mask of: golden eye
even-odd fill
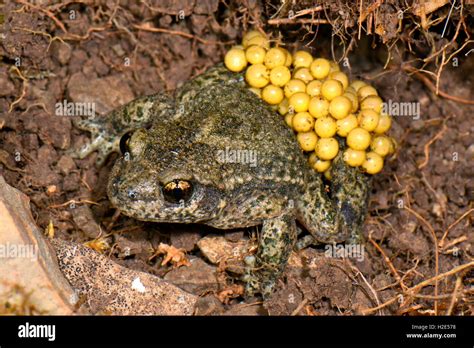
[[[176,179],[171,181],[164,185],[163,190],[163,195],[166,200],[171,203],[178,203],[181,201],[188,201],[192,194],[193,188],[191,182],[183,180]]]

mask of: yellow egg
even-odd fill
[[[387,156],[391,151],[391,148],[393,148],[393,146],[392,142],[389,137],[381,135],[373,138],[373,139],[370,146],[371,150],[376,153],[383,157]]]
[[[294,113],[292,113],[288,112],[285,116],[285,123],[291,128],[293,127],[292,123],[293,121]]]
[[[271,83],[277,86],[282,87],[286,85],[290,80],[291,78],[291,74],[289,70],[286,66],[279,66],[274,68],[273,68],[270,73],[270,79]]]
[[[348,165],[353,167],[357,167],[362,165],[366,159],[366,152],[362,150],[355,150],[351,148],[347,148],[349,149],[346,149],[343,155],[344,160]]]
[[[285,52],[280,48],[275,47],[268,50],[265,56],[264,63],[267,68],[272,69],[279,66],[284,66],[287,57]]]
[[[265,36],[260,32],[256,30],[252,30],[244,34],[242,41],[242,46],[246,48],[247,47],[249,46],[248,41],[253,38],[258,36],[263,37]]]
[[[337,80],[330,79],[323,82],[321,89],[321,93],[323,97],[329,101],[330,101],[335,98],[335,97],[340,96],[343,94],[343,86],[341,82]]]
[[[362,165],[362,168],[369,174],[376,174],[380,172],[382,170],[383,166],[383,158],[378,154],[374,152],[368,152],[366,155],[366,159]]]
[[[245,52],[243,49],[237,48],[232,48],[226,54],[224,59],[224,63],[227,68],[228,69],[233,72],[239,72],[243,70],[247,65],[247,60],[245,56]]]
[[[254,45],[248,47],[245,52],[247,61],[251,64],[262,64],[264,61],[266,53],[265,49],[259,46]]]
[[[308,109],[309,112],[313,117],[318,118],[327,116],[329,113],[329,105],[330,105],[328,101],[320,97],[312,97],[310,101]]]
[[[307,68],[305,68],[301,67],[303,68],[298,68],[294,71],[293,76],[294,79],[299,79],[307,83],[312,80],[314,79],[310,72],[311,71]]]
[[[355,95],[356,97],[357,95],[357,93],[355,89],[349,85],[345,90],[344,92],[347,93],[351,93]]]
[[[284,98],[282,101],[278,106],[278,112],[281,114],[279,115],[284,115],[288,113],[289,111],[289,103],[287,98]]]
[[[361,110],[366,109],[371,109],[378,113],[382,111],[383,102],[381,98],[377,96],[371,95],[363,99],[360,103],[360,108]]]
[[[367,85],[360,87],[357,91],[360,100],[362,100],[367,97],[372,95],[374,96],[378,96],[378,94],[375,88],[371,86]]]
[[[246,71],[245,77],[248,84],[252,87],[258,88],[262,88],[266,86],[269,82],[269,70],[262,64],[257,64],[249,66],[249,67]]]
[[[303,151],[314,151],[318,139],[316,134],[314,132],[310,131],[308,132],[301,132],[297,134],[297,140],[299,144]]]
[[[378,124],[380,116],[379,113],[375,112],[374,110],[368,109],[364,109],[359,112],[358,119],[359,126],[364,129],[370,132],[374,131]]]
[[[340,120],[348,116],[352,108],[352,102],[347,97],[343,96],[338,96],[331,100],[329,108],[329,112],[331,116],[338,120]]]
[[[330,160],[326,160],[316,159],[312,166],[312,168],[321,173],[326,171],[330,168],[331,162]]]
[[[391,144],[389,154],[390,155],[394,153],[398,145],[395,139],[391,137],[389,137],[389,138],[391,142]]]
[[[340,67],[339,66],[336,62],[332,61],[330,61],[330,71],[329,73],[340,71]]]
[[[305,51],[300,50],[300,51],[295,52],[293,55],[293,65],[295,68],[306,67],[304,68],[309,68],[313,60],[313,58],[311,54]]]
[[[289,99],[289,103],[293,108],[295,112],[303,112],[308,110],[309,103],[310,99],[309,95],[304,92],[300,92],[293,94]]]
[[[306,85],[303,81],[295,79],[291,79],[284,87],[285,97],[289,98],[294,94],[300,92],[305,92],[306,90]]]
[[[315,123],[315,127],[314,127],[316,134],[322,138],[328,138],[334,136],[336,133],[337,128],[336,121],[331,117],[320,117],[322,118],[317,118]]]
[[[332,79],[337,80],[342,84],[344,89],[346,89],[349,85],[349,80],[346,74],[340,71],[330,72],[328,79]]]
[[[360,80],[355,80],[350,83],[350,87],[352,87],[356,92],[357,93],[360,88],[367,85],[366,83]]]
[[[337,130],[337,134],[342,137],[347,137],[350,131],[357,127],[358,127],[358,122],[356,116],[353,114],[349,114],[346,118],[339,120],[336,121]]]
[[[269,49],[269,42],[267,38],[262,36],[255,36],[247,41],[247,46],[244,45],[244,48],[254,45],[262,47],[265,49]]]
[[[318,158],[315,152],[312,152],[309,157],[308,160],[309,165],[310,165],[312,168],[314,164],[318,159]]]
[[[332,178],[331,167],[327,169],[323,174],[326,179],[330,181],[332,180]]]
[[[309,82],[306,87],[306,93],[312,97],[317,96],[318,96],[321,94],[321,90],[322,82],[318,80],[314,80],[310,82]]]
[[[348,98],[351,102],[352,106],[351,109],[351,113],[355,113],[359,108],[359,104],[357,95],[354,93],[348,91],[349,88],[348,88],[343,95],[344,96]]]
[[[317,58],[311,63],[310,68],[311,73],[314,78],[319,79],[323,79],[327,77],[329,73],[331,66],[329,61],[323,58]]]
[[[280,47],[279,48],[284,52],[285,52],[286,59],[285,60],[285,64],[284,64],[287,68],[291,66],[291,63],[293,59],[291,56],[291,54],[286,48]]]
[[[261,98],[261,89],[252,87],[248,88],[248,89],[260,98]]]
[[[263,88],[262,93],[262,99],[269,104],[274,105],[278,104],[283,101],[284,95],[283,91],[280,87],[276,86],[270,84]]]
[[[376,128],[374,129],[374,133],[378,134],[382,134],[387,132],[390,129],[391,125],[391,118],[388,114],[382,113],[380,117],[379,121]]]
[[[307,112],[297,112],[293,117],[292,122],[292,126],[295,131],[300,132],[308,132],[312,130],[314,126],[314,118]]]
[[[322,138],[317,141],[316,149],[316,153],[319,158],[323,160],[331,160],[337,156],[339,150],[339,146],[338,141],[334,138]]]
[[[365,150],[370,145],[371,139],[370,133],[366,130],[362,128],[358,127],[353,129],[352,129],[347,136],[346,141],[348,146],[353,149],[356,150]]]

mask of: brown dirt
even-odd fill
[[[70,2],[39,8],[22,1],[5,5],[4,27],[0,47],[0,172],[8,183],[29,196],[37,225],[45,229],[52,220],[57,238],[83,243],[100,238],[102,243],[91,243],[121,265],[165,277],[176,284],[194,278],[195,283],[182,285],[186,290],[203,296],[196,312],[206,314],[292,314],[305,315],[390,314],[429,315],[438,314],[473,315],[473,266],[439,277],[436,297],[434,282],[417,284],[472,262],[474,237],[472,221],[474,191],[473,172],[474,149],[473,126],[469,116],[474,110],[474,59],[465,55],[472,46],[463,47],[473,28],[473,5],[453,11],[444,39],[441,35],[445,21],[425,24],[425,29],[415,29],[424,19],[407,10],[401,30],[396,16],[400,9],[392,0],[375,7],[365,5],[361,14],[341,0],[322,12],[308,11],[303,15],[298,11],[310,8],[303,0],[294,9],[274,1],[263,4],[256,1],[229,2],[180,0],[130,4],[108,1],[93,5]],[[303,47],[320,56],[348,58],[350,68],[343,66],[351,78],[365,78],[377,88],[384,100],[421,103],[421,118],[396,117],[391,134],[399,144],[398,151],[386,164],[384,171],[376,176],[365,231],[365,258],[361,261],[324,258],[324,248],[308,248],[294,257],[276,293],[269,301],[242,303],[241,288],[224,265],[211,265],[195,245],[208,234],[224,234],[233,244],[252,234],[256,229],[226,233],[198,225],[187,226],[138,222],[123,216],[117,217],[105,194],[105,184],[114,156],[100,170],[94,166],[95,154],[83,160],[72,159],[66,151],[87,142],[88,135],[73,128],[69,117],[54,116],[55,103],[65,99],[94,101],[102,114],[136,97],[166,89],[170,90],[221,60],[226,50],[240,40],[242,33],[254,24],[293,48]],[[192,264],[174,270],[172,264],[161,266],[165,255],[154,255],[160,243],[166,243],[185,250]],[[428,88],[437,82],[430,74],[413,73],[414,68],[440,72],[439,89],[449,95],[443,99]],[[277,26],[268,21],[271,16],[287,19],[295,13],[294,24]],[[428,19],[447,18],[449,4],[435,10]],[[327,19],[333,24],[314,24],[314,19]],[[136,28],[161,28],[159,33]],[[360,40],[358,18],[362,18]],[[450,96],[462,98],[461,102],[454,101]]]

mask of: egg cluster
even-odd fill
[[[226,67],[233,72],[240,72],[246,69],[245,78],[250,90],[267,102],[284,117],[286,122],[297,134],[297,140],[302,150],[309,153],[309,163],[316,171],[324,173],[326,177],[330,178],[331,161],[336,157],[339,151],[339,144],[336,135],[345,139],[347,147],[344,151],[343,158],[348,165],[362,168],[367,174],[376,174],[382,170],[384,157],[394,152],[394,140],[384,134],[391,128],[391,117],[381,111],[383,103],[375,88],[359,80],[350,82],[348,77],[335,62],[322,58],[314,58],[310,53],[300,50],[292,54],[282,47],[270,47],[269,41],[260,31],[250,31],[244,35],[242,45],[233,47],[227,52],[224,62]]]

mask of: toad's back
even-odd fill
[[[287,127],[282,118],[238,82],[234,80],[219,80],[207,81],[196,89],[197,80],[190,81],[192,92],[186,93],[189,86],[185,85],[177,92],[176,109],[171,128],[169,124],[157,123],[151,129],[152,137],[157,140],[162,151],[157,151],[155,160],[159,163],[170,163],[169,153],[179,152],[181,158],[186,160],[188,168],[193,168],[194,175],[203,183],[213,184],[224,189],[234,189],[238,186],[249,183],[253,185],[292,185],[299,191],[304,189],[307,164],[291,130]],[[183,165],[182,161],[175,161],[177,165]]]

